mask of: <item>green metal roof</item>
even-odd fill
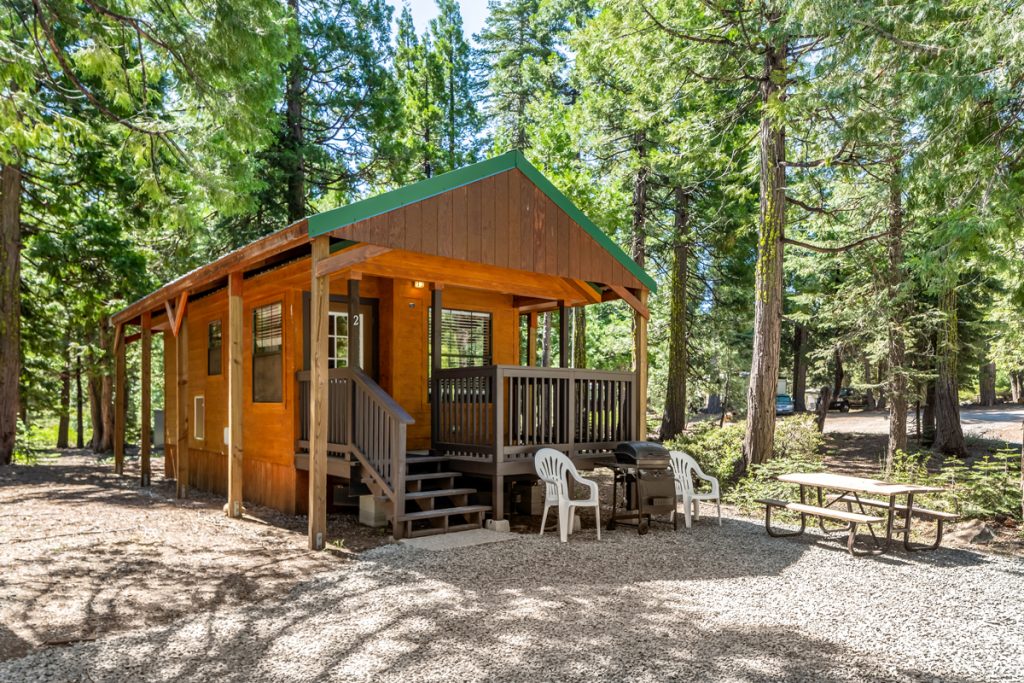
[[[514,150],[495,157],[405,186],[355,203],[316,214],[308,218],[308,230],[311,237],[319,236],[360,221],[409,205],[512,169],[517,168],[604,248],[644,284],[652,292],[656,291],[657,285],[653,278],[648,274],[526,159],[522,151]]]

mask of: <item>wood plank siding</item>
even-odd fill
[[[332,233],[335,237],[479,264],[638,289],[642,285],[634,275],[518,169],[511,169],[413,204],[339,228]]]
[[[536,313],[620,298],[646,314],[647,292],[657,284],[517,151],[309,217],[188,273],[116,313],[112,320],[125,340],[144,320],[164,334],[165,475],[220,495],[228,492],[229,441],[243,446],[235,452],[233,498],[299,515],[309,508],[310,476],[295,459],[309,444],[308,378],[312,354],[309,342],[313,283],[312,240],[319,239],[318,286],[326,281],[328,310],[335,313],[359,310],[364,316],[349,318],[366,331],[361,357],[352,343],[348,352],[363,359],[363,371],[328,371],[328,397],[340,372],[367,396],[388,395],[388,404],[402,414],[400,436],[376,441],[405,444],[409,451],[441,446],[455,454],[466,446],[430,432],[440,413],[431,415],[429,345],[432,292],[444,308],[488,313],[491,321],[490,364],[482,370],[495,391],[488,409],[509,423],[495,422],[483,445],[496,453],[486,469],[469,469],[475,475],[494,476],[495,517],[501,519],[502,476],[527,472],[527,453],[539,444],[535,417],[560,400],[557,429],[567,447],[587,457],[607,449],[584,434],[611,425],[602,435],[621,439],[638,431],[622,412],[644,394],[645,368],[618,378],[569,370],[548,371],[537,385],[519,371],[521,315],[528,314],[530,365],[536,364]],[[253,401],[253,316],[258,306],[281,304],[281,401],[269,403]],[[220,373],[208,373],[210,324],[220,321]],[[374,449],[356,444],[354,437],[332,452],[367,458]],[[464,393],[480,411],[479,378],[471,378]],[[438,386],[446,379],[462,381],[460,373],[445,369],[432,375]],[[331,489],[317,489],[316,508],[331,504]],[[387,461],[393,475],[404,478],[404,460]],[[261,373],[277,371],[274,359],[256,360]],[[523,471],[503,472],[496,467],[509,459]],[[234,401],[229,400],[231,367],[242,380],[234,384]],[[437,388],[435,413],[450,403]],[[229,280],[235,304],[234,322],[229,314]],[[550,442],[549,421],[536,423]],[[331,326],[345,323],[337,316],[322,321]],[[230,344],[242,342],[231,364]],[[458,405],[447,412],[448,420],[461,415]],[[178,442],[186,449],[178,472]],[[396,514],[408,513],[401,497]],[[359,413],[342,405],[337,414]],[[226,437],[229,423],[234,424],[233,438]],[[187,373],[179,382],[179,364]]]

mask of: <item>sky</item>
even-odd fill
[[[487,0],[458,0],[463,20],[465,33],[468,39],[479,32],[482,28],[488,12],[487,7]],[[437,16],[438,12],[435,0],[407,0],[409,4],[418,33],[422,34],[431,19]],[[391,0],[396,9],[395,13],[396,19],[401,10],[402,0]]]

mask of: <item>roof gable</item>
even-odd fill
[[[310,237],[336,232],[339,237],[510,267],[628,286],[642,285],[654,292],[657,283],[517,150],[345,206],[311,216],[308,220]],[[493,237],[502,226],[516,234],[517,223],[521,228],[519,241],[500,234],[498,248],[479,247],[480,235]],[[404,233],[404,222],[422,226],[418,236]],[[490,194],[482,201],[476,196],[476,189],[487,189]],[[453,232],[435,236],[441,225]],[[472,193],[464,188],[481,183]],[[497,215],[504,205],[508,214]],[[577,226],[586,236],[577,235]],[[494,196],[497,204],[488,205]]]

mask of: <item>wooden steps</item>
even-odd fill
[[[480,528],[491,507],[474,502],[479,492],[475,488],[457,485],[457,481],[462,477],[461,473],[447,469],[450,459],[446,457],[419,453],[409,453],[406,458],[406,465],[404,510],[397,512],[393,520],[393,526],[403,537],[417,537]]]
[[[404,514],[400,517],[400,521],[405,521],[427,519],[446,516],[453,516],[458,515],[463,516],[486,512],[490,510],[490,506],[482,505],[468,505],[458,507],[438,509],[434,510],[423,510]]]
[[[453,479],[461,476],[459,472],[445,471],[433,472],[414,474],[408,474],[406,477],[406,482],[415,482],[451,478]]]
[[[414,500],[426,498],[447,497],[452,497],[477,493],[477,490],[472,488],[452,488],[445,489],[418,491],[406,493],[406,500]]]

